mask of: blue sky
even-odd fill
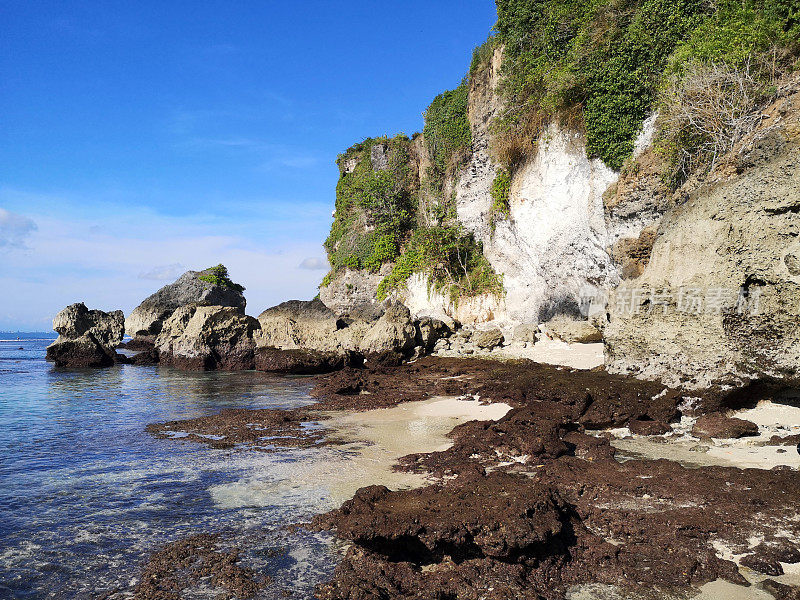
[[[248,313],[253,314],[288,298],[312,298],[326,268],[321,244],[330,225],[337,174],[335,155],[366,136],[420,131],[423,111],[436,93],[456,86],[468,68],[472,48],[485,39],[496,17],[492,0],[241,2],[138,2],[0,1],[0,330],[47,330],[54,313],[70,302],[84,301],[92,308],[131,310],[144,297],[185,270],[225,262],[234,279],[247,286]]]

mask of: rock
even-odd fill
[[[788,446],[800,446],[800,434],[793,434],[795,435],[781,436],[775,435],[771,437],[769,441],[769,445]]]
[[[117,348],[122,348],[133,351],[140,351],[145,352],[154,349],[154,340],[149,339],[145,338],[137,338],[133,339],[126,343],[120,343]]]
[[[410,312],[404,305],[396,302],[389,302],[383,315],[372,325],[358,345],[358,349],[366,356],[382,355],[386,352],[393,352],[406,353],[414,348],[417,331],[411,319]]]
[[[155,343],[161,363],[189,370],[247,370],[255,368],[255,345],[254,334],[261,329],[259,323],[255,318],[241,314],[239,307],[207,306],[188,305],[178,308],[164,323]]]
[[[349,321],[357,320],[368,321],[377,320],[383,313],[383,306],[376,299],[378,285],[391,270],[391,265],[377,273],[346,269],[336,274],[326,285],[319,288],[320,300],[338,316]]]
[[[355,361],[350,355],[328,352],[321,352],[313,350],[291,349],[287,350],[265,347],[260,347],[256,349],[255,360],[255,370],[288,374],[305,375],[327,373],[341,369]]]
[[[48,360],[52,361],[59,367],[104,367],[113,365],[117,360],[117,355],[114,349],[122,340],[124,333],[124,316],[121,310],[108,313],[98,310],[90,310],[82,303],[76,303],[65,308],[56,315],[53,321],[53,329],[59,333],[57,340],[48,346],[46,355]]]
[[[716,413],[702,416],[698,418],[692,430],[693,435],[702,439],[712,438],[729,439],[737,439],[742,437],[758,435],[759,431],[758,426],[754,423],[746,420],[735,418],[730,418],[724,415]]]
[[[475,346],[482,349],[492,349],[503,344],[504,338],[502,331],[498,328],[494,328],[486,330],[473,332],[471,340]]]
[[[430,317],[421,317],[416,325],[417,332],[416,335],[416,340],[426,353],[432,351],[441,339],[445,338],[451,334],[451,329],[441,320]]]
[[[120,310],[107,313],[99,310],[90,310],[82,303],[74,303],[61,311],[53,318],[53,329],[62,337],[68,339],[76,339],[88,333],[92,335],[101,345],[113,348],[122,341],[124,334],[124,315]]]
[[[89,334],[77,338],[54,342],[47,348],[46,359],[54,362],[57,367],[81,368],[86,367],[105,367],[112,366],[117,361],[114,353],[101,345]]]
[[[159,355],[155,347],[148,350],[139,352],[129,357],[125,357],[124,363],[142,366],[147,366],[159,364]]]
[[[403,356],[410,356],[416,346],[421,346],[420,352],[429,353],[439,338],[450,333],[444,322],[427,317],[415,323],[406,307],[398,302],[389,301],[378,306],[381,316],[376,320],[372,319],[374,313],[369,310],[364,319],[338,316],[318,299],[310,302],[290,301],[264,311],[259,317],[261,332],[255,335],[259,347],[273,347],[283,349],[300,349],[344,355],[355,352],[372,358],[387,353],[398,353]]]
[[[791,275],[800,275],[800,258],[793,254],[787,254],[784,258],[784,262],[788,270]]]
[[[780,583],[770,579],[766,579],[760,584],[762,588],[773,596],[777,600],[800,600],[800,588],[794,587]]]
[[[610,372],[629,374],[687,388],[705,388],[715,385],[740,385],[755,379],[783,380],[791,384],[800,377],[800,318],[798,314],[799,282],[795,257],[800,256],[798,205],[800,194],[800,144],[788,134],[800,128],[800,111],[793,109],[777,120],[773,133],[784,138],[787,143],[767,144],[758,150],[762,155],[743,170],[708,178],[708,183],[681,192],[685,200],[670,210],[661,221],[648,264],[638,278],[626,282],[612,293],[607,307],[611,318],[605,329],[606,365]],[[799,106],[800,92],[796,88],[763,112],[767,115],[778,114],[778,106]],[[652,294],[660,297],[657,305],[648,302]],[[736,158],[739,148],[734,148],[729,158]]]
[[[562,317],[556,317],[544,324],[544,330],[551,337],[559,339],[567,343],[593,343],[602,342],[603,337],[601,332],[588,321],[578,321]]]
[[[512,340],[515,342],[534,344],[537,340],[540,332],[538,324],[532,323],[523,323],[513,328],[512,335]]]
[[[629,424],[630,432],[636,435],[643,435],[647,436],[654,435],[662,435],[671,431],[671,427],[667,424],[662,422],[649,420],[632,420]]]
[[[218,285],[199,279],[202,275],[208,275],[212,270],[208,269],[202,271],[188,271],[171,284],[165,286],[147,298],[131,312],[125,322],[125,330],[129,336],[153,339],[160,333],[163,323],[174,311],[180,307],[192,304],[198,306],[219,306],[235,308],[240,314],[244,314],[246,301],[241,291],[233,287]]]
[[[345,349],[343,345],[344,335],[338,332],[348,326],[318,299],[310,301],[288,301],[264,311],[257,317],[262,328],[257,340],[259,346],[272,347],[282,349],[303,349],[324,352],[335,352],[342,353]]]
[[[472,485],[433,487],[391,493],[385,486],[371,486],[361,489],[338,510],[317,519],[317,523],[335,525],[339,536],[360,544],[369,543],[379,552],[395,560],[405,560],[425,564],[446,554],[458,561],[479,555],[501,559],[510,559],[524,550],[542,559],[551,555],[565,552],[571,530],[567,526],[567,508],[552,489],[533,482],[524,477],[495,473],[485,478],[478,476],[470,481]]]
[[[784,574],[783,568],[780,562],[775,558],[771,556],[754,553],[742,558],[740,564],[743,566],[764,574],[774,576],[779,576]]]

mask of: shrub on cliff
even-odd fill
[[[391,273],[379,284],[377,296],[379,300],[383,300],[393,291],[402,287],[410,276],[416,273],[423,273],[427,275],[429,284],[438,291],[448,294],[451,302],[457,304],[460,298],[489,293],[499,295],[503,293],[502,280],[494,271],[484,255],[481,243],[476,241],[473,236],[459,227],[421,227],[415,230],[402,254],[394,266]]]
[[[521,131],[531,140],[535,140],[542,127],[526,128],[527,123],[542,124],[553,118],[582,122],[587,138],[587,151],[617,170],[632,152],[634,140],[654,100],[659,77],[676,45],[701,22],[709,8],[706,0],[642,0],[585,2],[580,0],[498,0],[498,36],[507,48],[502,91],[507,100],[507,106],[496,128],[502,137],[513,136],[515,130]]]
[[[240,293],[244,291],[245,287],[232,281],[229,277],[227,268],[223,264],[219,264],[202,271],[198,278],[200,280],[214,285],[231,289]]]
[[[335,218],[325,245],[333,273],[342,268],[379,270],[382,265],[395,259],[399,253],[401,239],[413,227],[416,202],[417,183],[411,168],[411,139],[401,134],[395,137],[370,138],[353,146],[337,158],[341,175],[337,184]]]
[[[468,119],[468,87],[465,79],[456,89],[444,92],[435,97],[424,114],[425,122],[423,132],[425,148],[431,161],[424,175],[424,186],[431,214],[438,224],[453,217],[455,213],[455,208],[445,190],[445,180],[453,178],[458,168],[468,160],[472,142],[470,126]]]
[[[772,53],[777,68],[788,66],[787,58],[796,54],[800,30],[800,2],[794,0],[634,0],[497,0],[498,18],[496,26],[498,41],[506,46],[501,90],[507,104],[495,127],[495,154],[507,168],[530,153],[545,124],[554,118],[585,131],[588,155],[599,158],[617,170],[632,153],[634,142],[648,113],[652,111],[663,81],[694,61],[738,67]]]

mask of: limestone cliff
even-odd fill
[[[615,291],[609,304],[610,321],[605,331],[608,369],[662,380],[673,385],[703,387],[713,383],[738,384],[753,378],[796,379],[800,365],[800,149],[800,80],[788,84],[782,96],[763,112],[763,123],[729,153],[704,184],[691,191],[691,182],[684,187],[688,199],[666,215],[657,230],[649,261],[639,277],[628,280]]]
[[[430,316],[486,329],[501,328],[506,339],[552,318],[589,319],[604,331],[608,368],[691,387],[763,377],[796,377],[799,366],[798,248],[796,123],[799,112],[791,76],[800,55],[798,18],[785,2],[634,1],[610,12],[606,3],[498,0],[497,35],[476,51],[469,73],[459,87],[439,95],[427,109],[422,134],[365,140],[340,156],[335,219],[326,246],[333,269],[321,284],[320,299],[337,315],[382,313],[382,300],[395,297],[409,308],[413,317]],[[684,287],[734,298],[706,300],[713,310],[688,315],[676,305]],[[742,313],[737,305],[760,298],[760,314]],[[640,300],[632,316],[623,311],[628,295]]]

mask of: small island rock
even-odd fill
[[[53,321],[53,328],[59,335],[56,341],[47,348],[47,359],[54,362],[59,367],[104,367],[113,365],[118,358],[114,349],[121,341],[124,335],[124,314],[119,310],[107,313],[100,310],[90,310],[82,303],[76,303],[68,306],[57,314]]]
[[[165,286],[147,298],[131,312],[125,322],[125,329],[128,335],[136,339],[141,338],[152,340],[159,334],[165,321],[179,307],[190,305],[205,306],[219,306],[235,308],[240,314],[244,314],[246,304],[242,287],[232,283],[227,277],[227,271],[222,265],[201,271],[188,271],[171,284]],[[223,276],[217,274],[222,272]]]

